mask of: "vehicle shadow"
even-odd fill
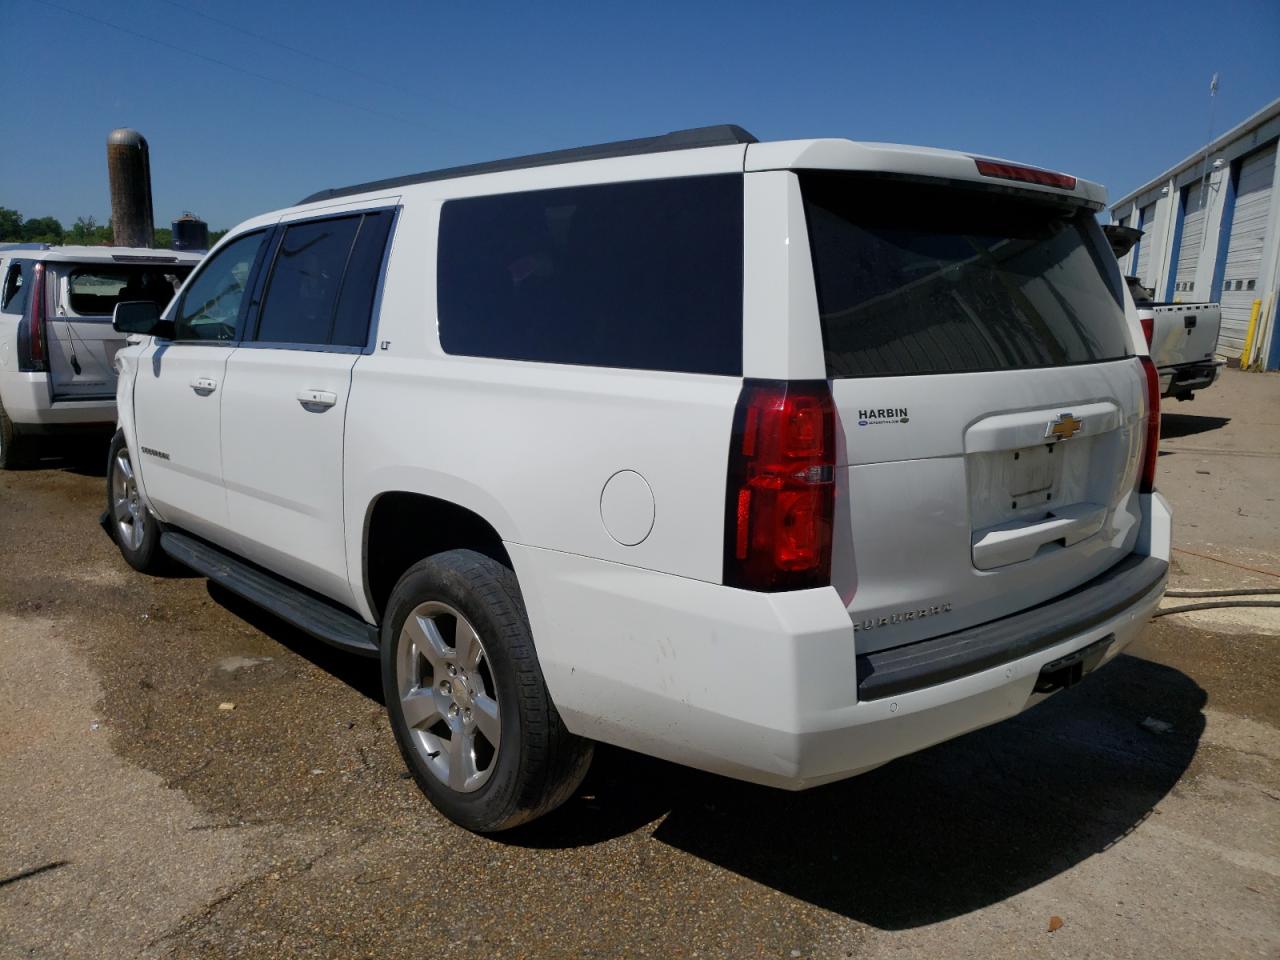
[[[778,891],[862,923],[889,930],[915,928],[963,915],[1016,895],[1123,841],[1176,785],[1194,757],[1204,726],[1205,691],[1177,669],[1124,654],[1076,687],[1060,693],[1018,717],[934,747],[846,781],[798,793],[750,785],[600,744],[585,782],[563,807],[542,819],[491,838],[497,842],[530,849],[565,850],[604,843],[651,827],[652,839]],[[383,704],[378,662],[331,648],[211,582],[208,594],[221,606],[370,699]],[[1140,725],[1149,716],[1172,726],[1159,735]]]
[[[1166,414],[1162,413],[1160,425],[1162,439],[1173,439],[1208,432],[1222,428],[1230,422],[1230,418],[1170,413]]]
[[[32,471],[57,470],[87,477],[105,478],[107,474],[107,462],[109,439],[87,438],[57,438],[39,437],[37,446],[21,469]]]
[[[557,813],[497,839],[522,846],[558,849],[605,841],[663,817],[652,838],[783,893],[880,929],[914,928],[965,914],[1025,891],[1124,839],[1174,786],[1191,761],[1203,728],[1204,690],[1178,670],[1124,655],[1079,686],[1056,696],[1018,718],[938,746],[850,780],[797,794],[744,784],[606,748],[579,793]],[[1157,736],[1139,725],[1149,715],[1174,725],[1171,733]]]
[[[379,663],[376,659],[366,658],[331,646],[296,628],[260,607],[242,598],[216,583],[209,580],[207,587],[210,598],[226,610],[299,656],[309,661],[369,699],[385,707],[382,690]]]

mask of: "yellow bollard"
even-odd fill
[[[1261,306],[1261,300],[1255,300],[1252,305],[1251,312],[1241,357],[1241,370],[1249,369],[1251,358],[1251,350]]]

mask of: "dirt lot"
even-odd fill
[[[102,471],[52,457],[33,470],[0,475],[0,957],[617,957],[1277,957],[1280,949],[1280,609],[1241,609],[1161,616],[1116,663],[1017,719],[904,759],[857,779],[799,795],[751,787],[613,750],[601,750],[589,781],[561,813],[510,836],[481,839],[446,824],[405,778],[384,717],[374,665],[326,649],[195,577],[151,579],[129,570],[95,523],[103,501]],[[1192,404],[1167,403],[1160,485],[1177,510],[1175,587],[1280,586],[1280,377],[1234,373]]]

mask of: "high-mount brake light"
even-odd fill
[[[724,564],[724,583],[740,588],[772,592],[810,588],[830,584],[831,543],[835,501],[835,411],[827,381],[745,380],[735,414],[728,467]]]
[[[1070,190],[1075,188],[1077,180],[1074,176],[996,161],[974,158],[979,173],[985,176],[1024,182]]]
[[[1143,457],[1140,486],[1140,493],[1150,493],[1155,490],[1155,477],[1160,431],[1160,382],[1158,370],[1149,355],[1140,358],[1146,381],[1147,408],[1146,436]]]

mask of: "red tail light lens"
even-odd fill
[[[1146,435],[1140,485],[1140,493],[1152,493],[1155,488],[1155,477],[1160,431],[1160,384],[1158,370],[1149,356],[1139,357],[1145,375],[1147,392],[1147,414]]]
[[[1001,162],[974,158],[979,173],[985,176],[1025,182],[1071,190],[1076,187],[1076,180],[1074,176]]]
[[[37,263],[33,267],[25,329],[20,328],[19,341],[19,367],[25,371],[42,371],[46,369],[45,330],[45,267],[43,263]]]
[[[830,390],[826,381],[745,381],[736,409],[728,468],[724,577],[726,585],[769,592],[809,588],[829,584],[834,507],[835,415]]]
[[[1144,315],[1139,318],[1148,348],[1152,343],[1154,331],[1154,316]]]

